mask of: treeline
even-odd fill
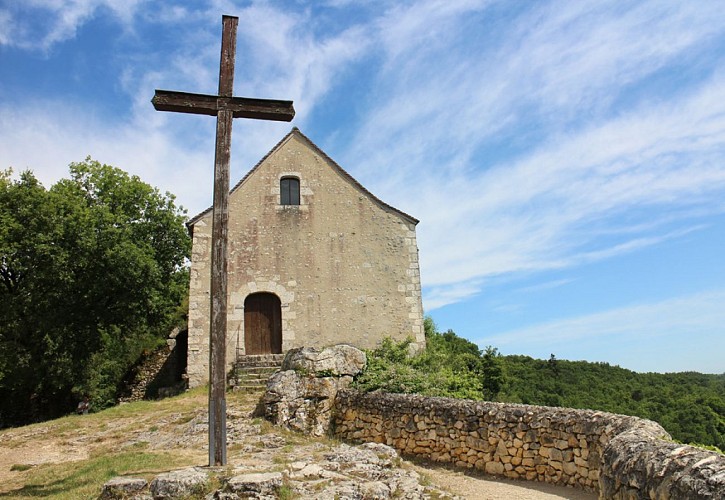
[[[489,347],[482,351],[473,343],[456,335],[453,331],[438,332],[431,318],[426,318],[427,349],[418,356],[408,357],[409,341],[398,343],[386,339],[379,349],[369,352],[368,367],[355,383],[359,389],[485,400],[599,410],[648,418],[661,424],[676,440],[725,449],[725,374],[711,375],[693,372],[660,374],[656,373],[638,373],[605,363],[559,360],[553,355],[546,361],[518,355],[502,356],[495,348]]]
[[[159,345],[174,325],[183,321],[184,310],[180,306],[186,294],[188,274],[183,266],[191,245],[184,224],[186,218],[183,209],[176,206],[172,195],[161,193],[135,176],[89,159],[70,165],[70,178],[62,179],[47,190],[29,170],[14,180],[10,171],[0,171],[0,427],[23,424],[70,413],[84,396],[90,397],[92,408],[99,409],[115,403],[116,392],[125,373],[143,352]]]

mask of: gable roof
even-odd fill
[[[314,151],[328,161],[331,166],[344,178],[351,182],[355,187],[363,193],[375,203],[385,210],[390,211],[400,216],[409,222],[417,225],[419,220],[406,213],[401,211],[382,201],[370,192],[305,135],[297,128],[297,127],[293,127],[290,132],[283,137],[238,183],[234,185],[230,191],[230,195],[240,188],[249,177],[259,168],[261,164],[275,152],[287,141],[294,135],[307,142]],[[213,207],[209,207],[189,220],[186,224],[189,229],[198,221],[212,211]]]

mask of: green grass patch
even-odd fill
[[[282,484],[279,488],[277,492],[277,496],[279,500],[291,500],[298,497],[291,486],[287,484]]]
[[[0,493],[0,498],[24,499],[29,498],[52,498],[60,500],[72,500],[88,498],[98,498],[103,483],[116,476],[134,476],[149,479],[157,473],[185,465],[182,460],[170,453],[125,452],[114,454],[102,454],[84,461],[38,466],[22,488],[5,493]]]
[[[15,471],[20,472],[28,470],[32,468],[34,466],[27,464],[13,464],[10,468],[11,471]]]

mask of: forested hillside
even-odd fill
[[[506,378],[499,400],[505,401],[568,407],[598,409],[651,419],[659,423],[679,441],[712,445],[725,450],[725,374],[711,375],[693,372],[677,373],[638,373],[604,363],[558,360],[553,357],[546,361],[533,359],[525,356],[502,356]]]
[[[707,445],[725,449],[725,374],[711,375],[692,372],[682,373],[638,373],[605,363],[559,360],[553,355],[546,361],[515,355],[502,356],[493,346],[480,351],[477,345],[449,331],[440,334],[429,317],[426,321],[427,350],[420,355],[412,358],[407,356],[408,342],[397,344],[387,339],[379,349],[369,352],[369,367],[355,383],[361,390],[378,390],[439,396],[479,399],[540,405],[595,409],[647,418],[658,422],[679,441]]]

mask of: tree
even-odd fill
[[[553,352],[550,356],[549,360],[547,361],[547,365],[549,369],[554,375],[554,376],[558,376],[559,374],[559,370],[558,361],[554,353],[553,355]]]
[[[484,397],[489,400],[495,400],[503,385],[503,371],[501,357],[497,349],[491,346],[487,346],[482,355],[481,369],[483,380],[483,387]]]
[[[134,176],[87,158],[84,162],[70,164],[70,176],[46,190],[28,170],[13,182],[9,171],[0,174],[0,300],[3,306],[0,312],[0,426],[67,413],[83,394],[89,394],[95,408],[113,403],[117,386],[128,368],[144,350],[154,347],[168,332],[186,290],[187,272],[183,266],[190,248],[183,209],[175,207],[173,194],[163,194]]]

